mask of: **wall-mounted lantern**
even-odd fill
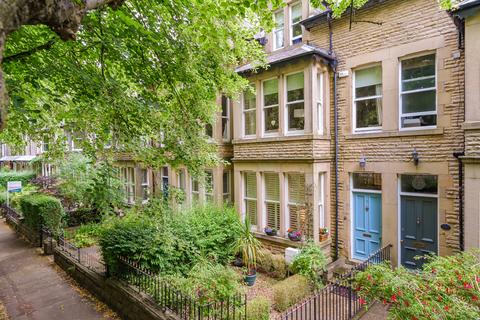
[[[415,147],[412,153],[412,158],[415,165],[416,166],[418,166],[419,162],[419,154]]]
[[[366,160],[365,156],[362,155],[362,156],[359,161],[359,164],[361,168],[365,168],[366,164]]]

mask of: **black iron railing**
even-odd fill
[[[99,252],[96,248],[79,248],[69,241],[65,239],[63,235],[59,235],[57,242],[57,247],[67,254],[82,265],[92,270],[105,275],[107,272],[106,264],[104,262]]]
[[[17,211],[10,207],[5,204],[1,204],[1,211],[2,211],[7,223],[18,233],[24,237],[35,246],[40,247],[42,246],[42,233],[41,229],[35,229],[24,223],[23,218]]]
[[[387,245],[372,254],[367,260],[356,266],[346,274],[340,276],[336,281],[330,282],[323,288],[278,316],[277,320],[349,320],[355,317],[363,307],[354,287],[354,280],[357,273],[363,271],[371,265],[390,261],[390,250],[393,245]]]
[[[181,291],[157,275],[141,267],[134,262],[127,259],[121,258],[119,261],[119,270],[115,272],[115,276],[125,281],[136,288],[138,291],[149,295],[164,311],[172,313],[182,320],[222,320],[226,319],[233,320],[245,320],[247,304],[245,295],[238,294],[221,301],[217,301],[209,303],[203,303]]]

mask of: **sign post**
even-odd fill
[[[8,180],[7,185],[6,202],[8,207],[9,205],[9,195],[10,193],[21,192],[22,190],[22,182],[20,181],[9,181]]]

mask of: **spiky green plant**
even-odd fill
[[[247,269],[248,274],[253,274],[256,270],[257,259],[259,255],[262,248],[262,244],[255,236],[251,230],[251,225],[249,219],[245,217],[245,221],[243,225],[242,224],[242,229],[239,237],[234,245],[235,252],[242,255],[243,261]]]

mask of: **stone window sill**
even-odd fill
[[[254,232],[254,234],[257,238],[276,243],[280,244],[287,247],[301,248],[304,243],[305,242],[297,241],[292,241],[286,238],[278,236],[269,236],[263,233],[258,232]],[[331,243],[331,239],[330,237],[325,240],[319,243],[322,248],[330,245]]]
[[[444,132],[444,128],[437,128],[433,129],[427,129],[423,130],[421,129],[417,130],[401,131],[386,131],[370,133],[363,133],[351,134],[344,136],[348,140],[358,139],[381,138],[386,138],[412,136],[438,135],[442,135]]]
[[[331,137],[327,135],[323,136],[310,134],[303,134],[301,135],[289,135],[270,137],[266,136],[261,138],[246,138],[236,139],[231,142],[234,144],[243,144],[253,143],[276,142],[294,141],[311,140],[331,140]]]

